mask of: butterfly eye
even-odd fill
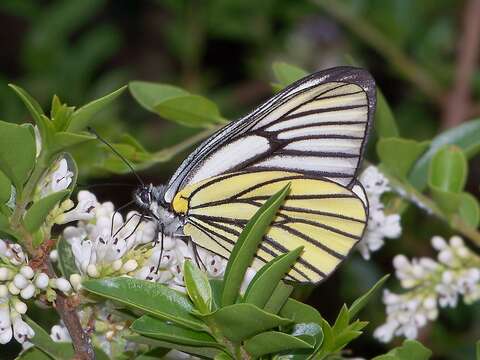
[[[146,189],[142,189],[139,194],[139,197],[142,202],[146,204],[150,203],[150,192],[149,190],[145,188]]]

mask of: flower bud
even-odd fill
[[[87,273],[90,277],[94,277],[95,278],[99,276],[99,273],[96,266],[93,264],[89,264],[87,267]]]
[[[450,239],[450,246],[454,247],[455,248],[464,246],[464,243],[462,238],[458,236],[452,236]]]
[[[409,262],[406,256],[402,255],[396,255],[393,260],[393,264],[396,269],[401,269],[409,266]]]
[[[22,266],[20,270],[20,274],[21,274],[27,279],[32,279],[34,275],[34,273],[33,269],[29,266]]]
[[[58,258],[58,252],[57,250],[53,250],[51,251],[49,256],[51,261],[53,262],[57,262]]]
[[[113,271],[119,271],[121,268],[123,264],[122,260],[118,259],[116,260],[112,263],[112,267]]]
[[[49,279],[48,275],[44,273],[40,273],[35,280],[35,284],[38,288],[43,290],[47,288],[48,287]]]
[[[65,293],[67,293],[71,291],[72,290],[72,286],[71,285],[66,279],[62,278],[57,278],[56,281],[56,286],[58,289],[59,290]]]
[[[5,298],[8,296],[8,288],[7,286],[2,284],[1,286],[0,284],[0,299]]]
[[[431,243],[433,248],[439,251],[444,249],[447,247],[447,243],[446,242],[442,237],[438,236],[434,236],[433,238],[432,236]]]
[[[33,284],[29,284],[28,286],[21,290],[20,295],[23,299],[28,300],[28,299],[32,298],[35,293],[35,287]]]
[[[136,261],[132,259],[129,260],[123,264],[123,271],[128,273],[129,272],[134,271],[138,266],[138,265],[137,261]]]
[[[20,289],[24,289],[29,283],[29,282],[22,274],[18,273],[19,274],[16,274],[13,280],[14,285],[18,288]]]
[[[8,289],[11,294],[14,295],[18,295],[20,293],[20,289],[15,286],[13,282],[10,282],[8,285]]]
[[[16,301],[13,301],[14,309],[20,314],[25,314],[27,310],[27,305],[23,302],[17,299]]]
[[[72,286],[75,291],[77,291],[80,289],[81,285],[82,278],[81,277],[79,274],[72,274],[69,279]]]
[[[10,269],[3,267],[1,267],[0,270],[0,281],[3,281],[12,279],[13,275],[13,273]]]

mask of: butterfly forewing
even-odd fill
[[[224,127],[203,143],[186,159],[168,183],[164,201],[170,203],[177,192],[186,186],[220,174],[248,169],[293,171],[325,177],[347,186],[352,185],[362,156],[375,105],[375,87],[373,79],[365,70],[348,67],[341,67],[316,73],[291,85],[246,116]]]
[[[375,106],[375,84],[367,71],[348,67],[342,67],[316,73],[291,85],[246,116],[225,126],[199,146],[183,163],[168,183],[164,195],[165,202],[170,205],[174,213],[182,216],[185,222],[183,230],[198,245],[228,258],[239,235],[247,222],[266,200],[290,182],[291,190],[260,246],[252,266],[257,269],[277,256],[301,246],[305,250],[288,275],[289,279],[300,282],[317,283],[329,275],[346,256],[364,232],[368,216],[367,200],[363,189],[355,178],[363,153]]]

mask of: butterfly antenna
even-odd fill
[[[115,154],[123,161],[132,172],[142,186],[146,186],[145,185],[143,181],[128,160],[122,155],[108,142],[99,135],[93,128],[87,126],[87,130],[91,133],[100,141],[104,144]]]

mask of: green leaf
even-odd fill
[[[224,280],[224,286],[222,294],[222,305],[229,305],[234,303],[237,298],[240,287],[247,269],[250,265],[256,253],[259,244],[284,200],[288,193],[291,185],[289,184],[267,200],[248,222],[239,237],[233,248],[225,271]]]
[[[30,208],[26,212],[23,221],[26,229],[31,233],[35,232],[41,227],[48,215],[58,203],[63,199],[69,194],[69,190],[63,190],[51,194],[34,202]]]
[[[295,324],[292,330],[291,335],[300,338],[309,343],[313,345],[317,348],[322,344],[323,340],[323,331],[321,325],[316,323],[311,322],[309,323],[301,323]]]
[[[27,350],[22,352],[15,360],[52,360],[52,357],[51,357],[36,347],[32,347]]]
[[[79,134],[68,132],[59,132],[53,135],[53,140],[48,149],[51,154],[59,152],[71,147],[96,139],[93,135]]]
[[[285,87],[297,80],[298,80],[308,75],[308,72],[301,68],[284,62],[274,62],[272,66],[274,75],[276,79],[282,87]]]
[[[208,347],[213,347],[224,348],[219,344],[218,344],[212,336],[204,332],[195,331],[181,327],[171,323],[145,315],[134,321],[130,328],[132,330],[141,335],[150,337],[173,343],[191,346]]]
[[[430,186],[443,191],[457,193],[462,191],[466,182],[468,167],[467,161],[462,149],[454,145],[448,145],[439,149],[432,158],[429,167],[428,181]]]
[[[136,101],[142,106],[149,111],[156,112],[155,107],[158,104],[168,99],[176,97],[181,96],[189,95],[189,92],[181,88],[177,87],[171,85],[140,81],[133,81],[128,84],[130,92]]]
[[[41,137],[43,146],[51,142],[51,138],[55,130],[53,125],[50,119],[44,114],[43,110],[37,101],[28,93],[20,87],[10,84],[8,86],[13,89],[22,101],[29,111],[38,127]]]
[[[298,248],[280,256],[278,256],[264,266],[257,272],[246,290],[243,301],[257,306],[263,308],[273,293],[280,281],[291,268],[298,258],[303,250],[303,246]]]
[[[70,132],[77,132],[86,128],[90,123],[93,117],[97,113],[102,110],[126,90],[126,85],[117,90],[105,96],[95,100],[81,107],[73,113],[70,123],[67,129]]]
[[[221,301],[221,296],[223,288],[223,280],[219,279],[209,279],[210,286],[212,290],[212,309],[216,310],[216,309],[220,307]]]
[[[376,295],[377,293],[388,279],[390,275],[387,274],[379,280],[363,295],[354,301],[348,310],[349,318],[351,321],[358,313],[358,312],[362,310],[372,297]]]
[[[270,298],[264,307],[264,310],[270,313],[277,314],[285,304],[294,289],[293,285],[287,285],[281,280],[277,285]]]
[[[33,329],[35,333],[34,337],[30,340],[33,344],[51,357],[56,360],[67,360],[72,359],[74,355],[74,351],[71,343],[59,343],[55,342],[51,339],[49,335],[43,328],[27,317],[25,320],[29,326]]]
[[[439,149],[445,145],[457,145],[464,151],[467,158],[470,158],[476,154],[477,154],[480,149],[480,119],[479,119],[466,122],[461,125],[443,132],[433,139],[428,150],[420,157],[413,167],[409,175],[409,180],[420,192],[426,188],[428,180],[428,170],[430,161],[433,156]]]
[[[59,98],[55,95],[52,99],[51,111],[50,117],[52,121],[54,128],[58,131],[63,131],[67,129],[71,121],[73,113],[75,109],[74,107],[70,107],[65,104],[61,103]]]
[[[475,229],[478,227],[480,219],[480,209],[478,201],[475,197],[468,193],[461,193],[460,205],[458,210],[458,214],[463,221],[464,222],[473,229]]]
[[[480,360],[480,340],[476,342],[476,360]]]
[[[24,103],[27,108],[32,116],[35,122],[38,124],[42,122],[41,115],[45,115],[44,114],[43,110],[38,102],[26,91],[22,88],[13,84],[7,85],[13,90]]]
[[[0,204],[3,204],[7,203],[11,196],[12,191],[11,184],[11,183],[8,177],[1,171],[0,172]]]
[[[207,98],[197,95],[192,95],[188,94],[167,99],[155,105],[155,112],[166,119],[180,124],[185,126],[194,127],[210,127],[212,124],[225,123],[225,119],[221,115],[219,110],[216,104]]]
[[[193,307],[187,296],[163,285],[147,281],[123,277],[99,280],[89,280],[81,284],[83,288],[93,293],[119,302],[133,308],[141,310],[147,313],[165,320],[196,330],[204,330],[205,326],[199,319],[192,315]]]
[[[0,121],[0,169],[12,182],[19,193],[20,193],[34,165],[36,152],[36,147],[32,129],[30,124],[20,125]]]
[[[402,179],[406,178],[410,170],[415,162],[425,151],[430,143],[426,141],[422,142],[418,142],[413,140],[400,138],[381,138],[377,143],[377,153],[381,161],[389,170],[392,174]]]
[[[381,90],[377,86],[376,97],[377,101],[376,103],[375,118],[374,122],[375,126],[375,130],[380,138],[385,138],[398,137],[399,133],[394,116]]]
[[[61,272],[63,276],[67,279],[69,279],[70,275],[74,274],[79,272],[75,264],[74,256],[70,244],[62,236],[58,241],[57,247],[58,255],[58,265]]]
[[[419,342],[414,340],[405,340],[402,345],[390,351],[386,354],[378,356],[371,360],[428,360],[433,353]]]
[[[314,308],[308,305],[293,299],[290,297],[282,308],[279,313],[280,316],[290,319],[296,323],[306,323],[313,322],[321,325],[324,320],[318,311]]]
[[[125,338],[130,341],[137,343],[142,344],[158,347],[173,349],[193,355],[199,357],[203,359],[213,359],[220,352],[218,349],[203,347],[195,347],[178,344],[168,342],[164,341],[143,336],[126,336]]]
[[[239,342],[262,332],[276,327],[290,324],[291,320],[272,314],[266,312],[253,305],[244,303],[230,305],[223,307],[211,314],[201,316],[208,324],[212,324],[219,329],[222,335],[235,342]]]
[[[288,334],[276,331],[271,331],[259,334],[244,342],[244,347],[248,353],[249,353],[254,357],[259,357],[268,354],[276,353],[288,350],[303,349],[311,349],[314,347],[307,342],[296,337]]]
[[[199,312],[205,314],[211,312],[212,308],[212,290],[209,283],[208,279],[205,273],[201,271],[188,260],[184,262],[184,278],[187,291],[190,298],[195,305]]]

